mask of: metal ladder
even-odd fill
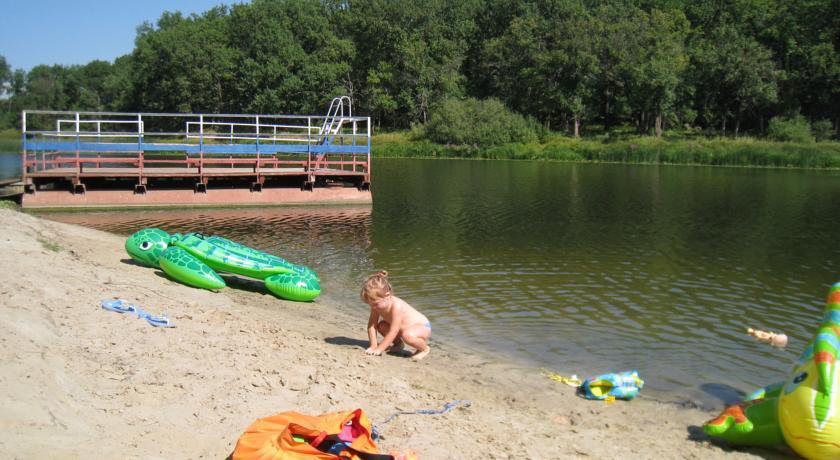
[[[326,116],[318,134],[318,145],[330,145],[335,135],[339,133],[345,120],[344,116],[352,117],[352,101],[349,96],[344,96],[336,97],[332,100]],[[347,113],[345,116],[345,100],[347,107]]]

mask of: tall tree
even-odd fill
[[[331,97],[348,92],[352,87],[347,77],[354,52],[353,42],[337,35],[335,26],[331,20],[334,13],[327,3],[301,0],[257,0],[250,4],[236,5],[232,10],[229,32],[235,70],[234,93],[242,110],[252,112],[275,113],[321,113]]]
[[[377,0],[347,1],[348,6],[341,16],[343,30],[357,43],[357,53],[353,65],[352,78],[362,107],[372,109],[375,115],[389,119],[398,126],[406,127],[415,122],[426,122],[430,106],[446,97],[463,95],[465,83],[462,68],[470,36],[476,32],[474,17],[479,5],[478,0],[455,2],[436,0],[420,2]]]
[[[724,24],[714,28],[706,37],[699,37],[693,44],[691,51],[691,74],[698,97],[698,112],[707,126],[718,126],[725,135],[728,121],[735,119],[734,133],[737,137],[745,114],[756,114],[777,100],[777,73],[771,60],[771,53],[753,39],[738,32],[733,25]]]
[[[134,81],[132,87],[134,92],[133,99],[143,110],[168,112],[224,112],[230,109],[228,92],[234,78],[234,64],[228,42],[226,14],[226,7],[216,7],[200,15],[185,17],[179,13],[165,12],[157,22],[156,26],[147,23],[139,28],[135,49],[132,55]]]
[[[9,86],[12,76],[12,70],[5,57],[0,54],[0,96],[8,94]]]
[[[594,51],[594,42],[587,31],[591,21],[581,2],[574,0],[555,1],[543,1],[521,6],[499,36],[488,39],[480,52],[480,58],[475,66],[475,73],[485,81],[480,85],[488,95],[496,95],[518,111],[537,117],[548,126],[566,126],[571,119],[575,137],[579,134],[580,123],[586,116],[598,67],[597,57]]]

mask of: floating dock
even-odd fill
[[[24,208],[97,207],[226,206],[359,203],[371,203],[370,179],[371,118],[352,116],[352,103],[347,95],[333,99],[326,115],[265,115],[81,112],[28,110],[22,112],[22,183],[24,190],[21,203]]]

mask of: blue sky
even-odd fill
[[[96,59],[112,61],[117,57],[133,51],[137,27],[145,21],[154,23],[164,11],[180,11],[185,14],[200,13],[220,4],[246,3],[246,0],[68,0],[0,0],[0,55],[4,56],[13,69],[21,68],[28,71],[37,64],[84,64]]]

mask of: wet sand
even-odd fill
[[[716,414],[696,407],[658,402],[644,391],[635,401],[609,404],[575,397],[573,388],[542,377],[539,369],[433,338],[434,351],[424,361],[414,362],[404,356],[366,357],[365,317],[354,317],[327,296],[312,303],[287,302],[270,296],[257,282],[227,278],[231,286],[217,293],[187,287],[166,278],[162,272],[134,264],[123,250],[124,238],[75,225],[53,222],[11,210],[0,209],[0,408],[0,454],[6,458],[224,458],[231,453],[240,434],[254,419],[289,410],[314,414],[362,407],[376,424],[398,410],[438,409],[451,400],[469,399],[473,405],[441,415],[402,415],[380,427],[380,451],[414,449],[422,459],[478,458],[785,458],[785,452],[757,449],[732,449],[710,442],[699,427]],[[152,313],[168,313],[177,328],[156,328],[135,316],[102,310],[101,300],[122,298]]]

